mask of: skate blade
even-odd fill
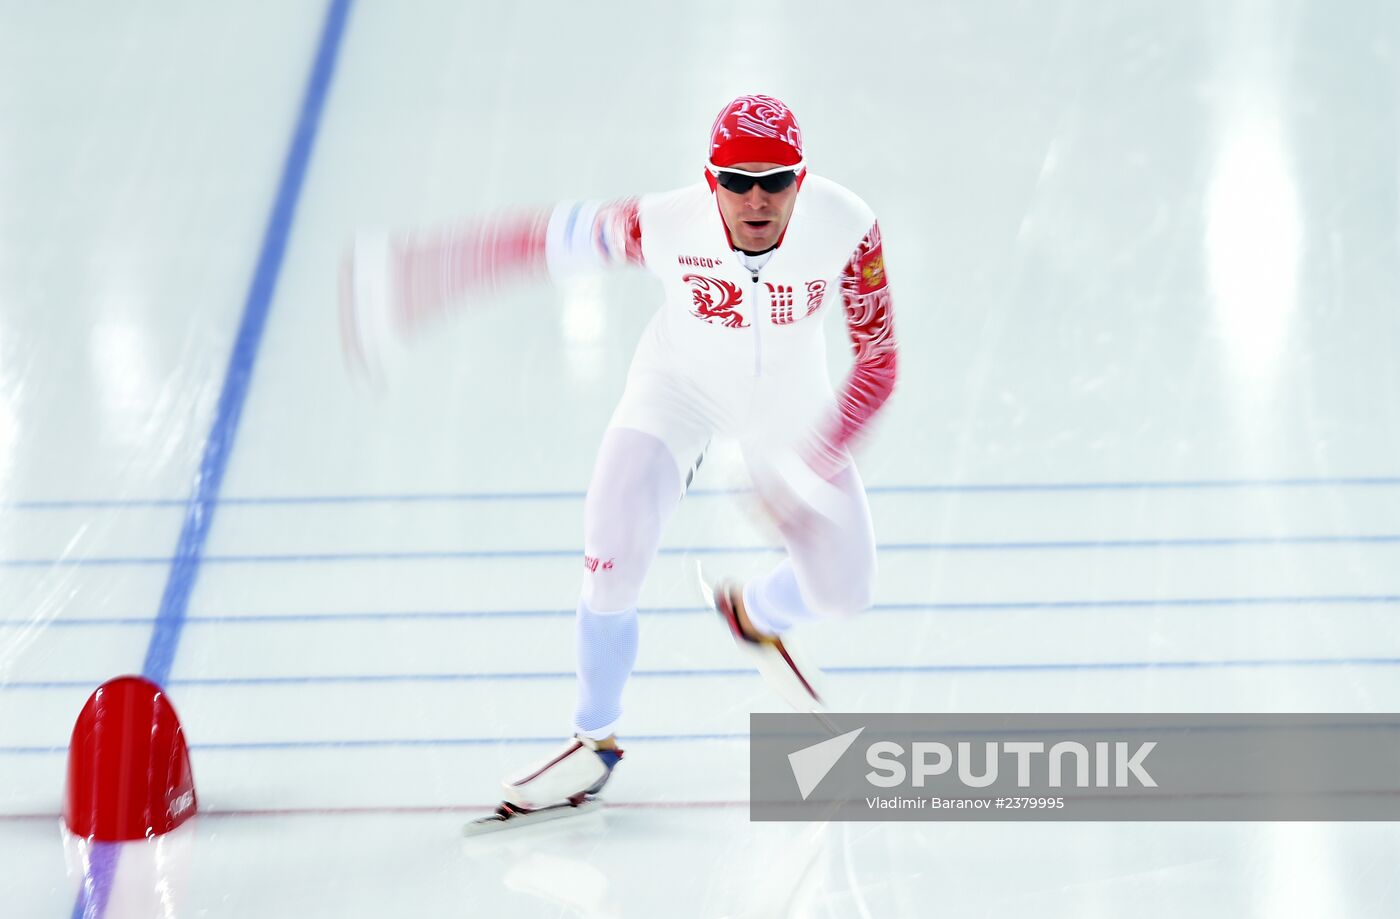
[[[820,670],[804,662],[797,663],[795,669],[775,650],[768,648],[757,648],[736,643],[741,650],[760,674],[770,690],[797,712],[821,715],[828,711],[823,698],[812,682],[820,679]]]
[[[705,576],[703,564],[700,560],[696,560],[695,565],[695,573],[699,589],[702,597],[706,605],[713,609],[718,609],[715,598],[714,589]]]
[[[579,817],[599,812],[602,808],[601,801],[591,796],[578,805],[563,803],[530,810],[518,810],[504,804],[493,814],[469,822],[464,829],[465,837],[474,837],[493,833],[508,829],[520,829],[571,817]]]
[[[775,659],[777,655],[738,640],[734,643],[758,670],[771,690],[798,713],[812,714],[833,737],[840,733],[839,729],[827,716],[829,709],[821,696],[813,696],[798,684],[786,664]],[[718,610],[714,587],[706,577],[702,561],[695,560],[695,575],[704,603],[714,610]],[[808,664],[802,667],[803,676],[815,677],[821,672]]]

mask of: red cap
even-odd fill
[[[717,167],[731,166],[739,163],[758,162],[782,165],[795,165],[803,160],[801,130],[794,115],[780,100],[764,95],[746,95],[735,99],[720,112],[713,125],[710,143],[710,163]]]

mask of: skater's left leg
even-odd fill
[[[850,463],[831,481],[840,493],[839,511],[834,518],[810,511],[778,524],[789,556],[770,572],[745,584],[738,613],[741,625],[752,630],[753,636],[779,635],[799,623],[816,619],[850,617],[868,609],[872,602],[876,565],[875,538],[864,487],[854,463]]]
[[[733,582],[718,582],[707,591],[711,603],[733,634],[739,647],[753,661],[772,689],[799,712],[822,712],[825,707],[818,670],[804,661],[783,635],[791,626],[816,619],[850,616],[867,609],[871,602],[875,569],[874,535],[864,490],[854,466],[849,466],[832,479],[836,498],[823,501],[825,513],[799,510],[793,503],[768,505],[783,508],[784,515],[778,522],[789,556],[771,571],[741,587]]]

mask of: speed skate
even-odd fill
[[[702,566],[697,562],[696,573],[702,595],[706,603],[718,613],[728,627],[737,646],[753,663],[769,687],[797,712],[816,714],[819,718],[828,711],[818,686],[821,672],[803,660],[778,636],[762,640],[751,638],[744,634],[738,620],[738,596],[742,589],[738,584],[726,581],[713,584],[707,580]]]
[[[519,807],[508,802],[502,802],[492,814],[469,822],[464,829],[464,836],[473,837],[508,829],[516,829],[565,818],[583,816],[601,811],[602,802],[594,796],[582,796],[576,804],[570,801],[534,809]]]
[[[470,836],[594,813],[602,807],[596,796],[611,777],[613,769],[623,756],[622,749],[600,747],[599,742],[579,735],[573,738],[560,750],[527,768],[519,776],[503,781],[504,799],[493,814],[473,821],[466,826],[465,833]]]

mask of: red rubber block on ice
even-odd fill
[[[77,836],[109,842],[134,840],[167,833],[196,813],[197,803],[188,751],[178,717],[163,689],[141,676],[122,676],[104,683],[90,696],[74,727],[69,752],[64,817],[69,830]]]

